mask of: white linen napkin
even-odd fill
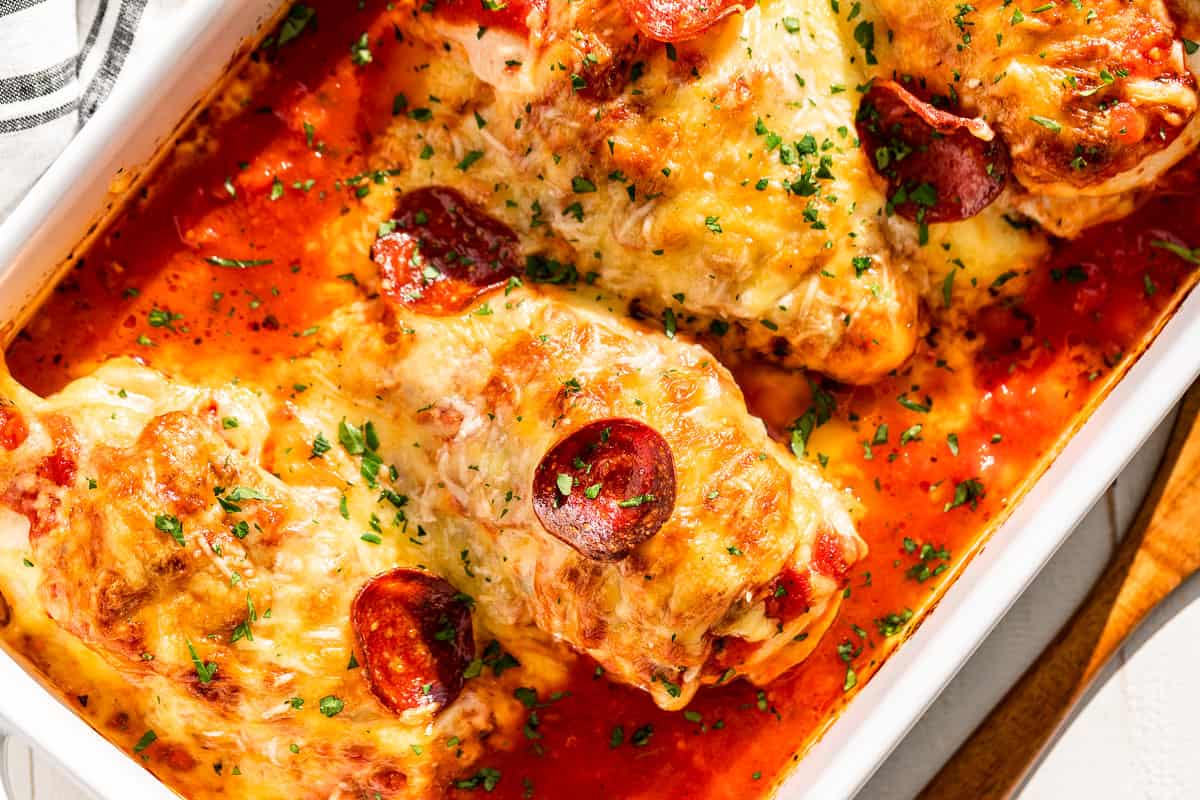
[[[120,75],[136,66],[138,43],[151,38],[155,27],[169,23],[171,10],[187,0],[0,0],[0,217],[2,221],[108,95]]]

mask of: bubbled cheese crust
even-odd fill
[[[519,289],[494,295],[459,317],[425,317],[399,312],[382,301],[365,301],[338,311],[322,326],[321,345],[310,357],[279,363],[258,383],[218,388],[188,385],[123,359],[112,361],[48,399],[36,398],[5,376],[0,395],[29,428],[29,435],[0,461],[0,502],[27,518],[40,604],[55,622],[111,663],[127,680],[160,698],[145,709],[147,723],[164,739],[238,763],[243,774],[271,781],[263,797],[348,796],[381,789],[418,798],[466,771],[484,748],[512,746],[525,716],[513,690],[524,685],[546,696],[563,686],[574,649],[595,657],[611,679],[641,687],[665,708],[682,708],[700,687],[739,675],[763,683],[806,657],[836,613],[846,570],[866,553],[837,492],[768,437],[762,422],[750,417],[731,375],[702,348],[647,332],[583,298]],[[673,452],[677,489],[673,514],[658,532],[621,562],[592,562],[544,530],[531,509],[531,478],[543,454],[568,431],[593,420],[624,416],[641,420],[658,430]],[[461,694],[439,714],[418,710],[393,715],[375,700],[353,661],[350,601],[371,577],[398,566],[429,570],[472,598],[477,654],[494,639],[522,665],[502,673],[476,669]],[[806,586],[800,611],[782,615],[768,604],[785,573]],[[374,470],[354,446],[355,430],[379,458]]]
[[[1185,128],[1197,109],[1196,82],[1184,59],[1184,48],[1174,21],[1161,0],[1040,3],[983,2],[962,4],[946,0],[874,0],[880,21],[896,32],[885,58],[885,67],[916,76],[929,90],[961,97],[969,113],[979,114],[998,129],[1007,141],[1018,178],[1026,190],[1034,194],[1071,197],[1117,195],[1145,187],[1196,145],[1196,132]]]
[[[727,362],[746,354],[821,371],[841,381],[868,383],[905,362],[920,332],[920,298],[942,305],[941,288],[950,271],[968,300],[1004,271],[1030,266],[1045,247],[1044,236],[1021,221],[1030,216],[1051,233],[1073,237],[1089,225],[1127,214],[1160,175],[1200,142],[1194,84],[1174,22],[1160,2],[1059,5],[1012,23],[1017,4],[983,4],[769,0],[726,18],[695,39],[668,47],[640,35],[618,2],[552,0],[529,14],[527,34],[414,12],[407,38],[412,91],[404,100],[427,115],[401,114],[378,153],[403,168],[402,186],[451,185],[518,231],[527,250],[571,261],[642,314],[704,334]],[[859,98],[871,80],[898,78],[928,94],[951,96],[998,131],[1013,155],[1016,178],[999,200],[973,220],[922,227],[890,213],[883,183],[854,134]]]
[[[790,649],[792,638],[822,619],[827,625],[840,597],[840,576],[820,571],[813,548],[823,534],[847,567],[866,553],[835,490],[769,438],[761,422],[747,414],[740,391],[728,373],[702,348],[640,331],[602,309],[521,289],[493,296],[482,306],[453,319],[386,312],[373,304],[349,310],[331,321],[326,348],[315,356],[340,393],[373,400],[363,411],[395,428],[381,427],[381,454],[419,487],[420,507],[432,520],[463,519],[455,535],[432,538],[425,554],[479,600],[480,611],[506,625],[531,624],[599,660],[611,677],[646,689],[663,708],[682,708],[702,684],[717,681],[725,669],[716,665],[723,635],[746,640],[746,658],[728,665],[736,672],[767,680],[802,659],[810,648]],[[675,511],[665,525],[626,559],[613,563],[593,562],[544,530],[534,514],[530,495],[535,471],[544,454],[568,433],[592,422],[616,417],[637,418],[661,434],[673,452],[676,481]],[[800,617],[766,622],[763,605],[779,575],[789,570],[808,577],[810,610]]]
[[[0,501],[27,516],[40,604],[57,623],[107,659],[130,682],[157,699],[145,706],[146,722],[160,739],[238,766],[262,798],[351,797],[379,790],[400,797],[426,797],[467,767],[481,753],[483,737],[502,746],[524,716],[512,690],[522,684],[547,694],[563,684],[567,659],[521,631],[507,633],[504,646],[524,664],[520,676],[483,671],[443,713],[394,715],[375,702],[357,669],[348,669],[354,651],[348,618],[351,598],[370,577],[396,565],[417,566],[415,558],[391,541],[372,546],[359,538],[378,505],[375,493],[341,479],[337,463],[311,463],[314,418],[282,398],[243,388],[211,389],[187,386],[126,360],[116,360],[43,402],[4,377],[0,396],[17,404],[31,431],[23,445],[0,460]],[[54,453],[67,454],[76,467],[63,486],[43,467]],[[289,439],[303,429],[304,449],[291,449]],[[239,509],[235,512],[217,502],[216,488]],[[481,650],[492,634],[477,629]],[[338,510],[345,495],[347,515]]]
[[[663,46],[640,38],[618,3],[561,1],[549,4],[546,26],[515,52],[513,34],[491,31],[478,38],[474,28],[417,13],[409,42],[414,76],[413,106],[427,89],[438,97],[432,123],[401,116],[380,154],[404,165],[403,185],[450,184],[521,232],[530,251],[551,253],[601,276],[602,284],[663,322],[668,310],[681,326],[705,332],[714,320],[733,329],[716,338],[727,356],[747,351],[861,383],[903,364],[917,337],[917,296],[904,259],[897,259],[883,229],[884,196],[875,186],[853,130],[858,86],[865,80],[839,22],[825,0],[779,0],[733,16],[697,43],[681,43],[670,56]],[[495,49],[512,55],[508,69],[496,70]],[[781,162],[781,150],[798,145],[804,153]],[[803,20],[803,36],[786,32],[793,19]],[[473,150],[482,155],[466,169],[458,168]]]

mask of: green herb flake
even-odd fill
[[[166,514],[160,514],[155,516],[155,527],[160,531],[168,534],[181,546],[186,546],[184,535],[182,522],[175,516]]]
[[[269,265],[273,263],[273,259],[233,259],[217,256],[207,256],[205,261],[216,266],[233,269],[245,269],[253,267]]]
[[[1044,128],[1052,132],[1057,133],[1061,131],[1062,127],[1057,121],[1047,117],[1036,115],[1031,115],[1029,119]]]
[[[158,738],[157,734],[152,730],[147,730],[138,740],[133,749],[134,753],[141,753],[151,746]]]
[[[344,702],[339,698],[331,694],[320,699],[319,704],[319,708],[322,715],[331,718],[341,713],[344,709]]]

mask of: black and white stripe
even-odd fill
[[[125,66],[148,4],[160,0],[0,0],[0,220],[5,216],[107,97]]]
[[[43,2],[45,0],[0,0],[0,17],[20,11]]]
[[[146,0],[121,0],[118,4],[118,14],[109,38],[108,46],[104,48],[104,58],[99,68],[85,90],[79,103],[80,123],[86,122],[109,94],[124,64],[127,55],[132,47],[135,34],[146,4]],[[107,9],[107,2],[101,6],[101,13]]]

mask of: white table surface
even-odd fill
[[[1200,581],[1189,581],[1157,610],[1109,666],[1020,793],[1021,800],[1144,798],[1159,800],[1200,797],[1200,727],[1195,724],[1200,698],[1190,677],[1200,670],[1200,626]],[[1133,517],[1157,465],[1169,431],[1169,421],[1160,428],[938,700],[860,794],[857,800],[902,800],[911,799],[1050,640],[1088,590]],[[18,743],[10,744],[9,765],[18,800],[84,800],[86,796],[36,753]]]

